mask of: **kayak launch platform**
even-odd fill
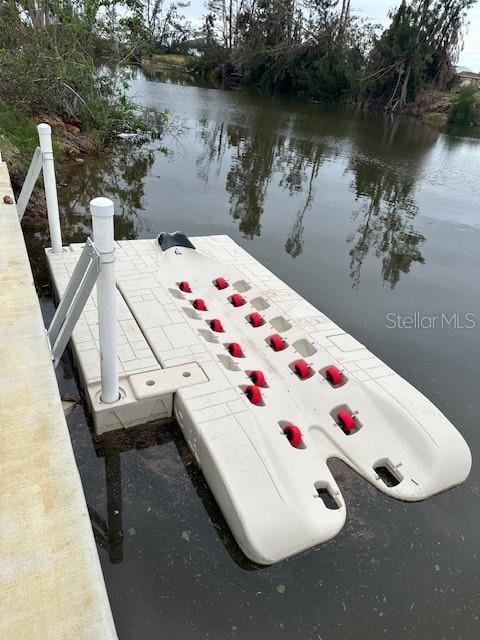
[[[91,294],[73,332],[72,347],[97,434],[159,419],[176,419],[241,549],[253,561],[268,565],[332,538],[343,528],[346,512],[345,501],[327,464],[330,457],[341,459],[380,490],[395,498],[410,501],[422,500],[465,481],[471,467],[471,453],[459,432],[427,398],[225,235],[187,238],[181,234],[161,234],[158,239],[115,242],[116,294],[116,332],[120,399],[105,404],[101,398],[101,362],[96,293]],[[85,245],[73,244],[56,253],[46,253],[57,296],[61,298]]]

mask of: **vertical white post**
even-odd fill
[[[58,204],[53,152],[51,134],[51,128],[48,124],[42,123],[37,126],[41,151],[42,151],[42,161],[44,185],[46,200],[52,252],[59,253],[62,251],[62,243]]]
[[[93,238],[95,246],[100,255],[101,269],[96,285],[101,367],[101,400],[105,403],[112,403],[117,401],[119,397],[116,328],[116,289],[114,243],[114,226],[113,222],[114,210],[113,202],[109,198],[97,197],[90,202],[93,227]]]

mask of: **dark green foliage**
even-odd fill
[[[244,0],[239,4],[229,0],[210,0],[207,4],[209,11],[204,28],[204,42],[200,57],[195,63],[195,70],[204,75],[211,75],[215,65],[223,70],[219,74],[224,79],[227,66],[247,85],[254,85],[264,90],[301,94],[318,101],[368,103],[392,111],[402,110],[426,84],[442,89],[450,86],[454,73],[454,65],[461,43],[461,33],[466,11],[477,0],[403,0],[398,8],[391,13],[391,25],[379,36],[377,27],[359,21],[350,14],[350,0]]]
[[[469,125],[480,124],[480,111],[477,99],[477,90],[473,87],[465,87],[460,90],[457,98],[453,103],[450,110],[448,119],[450,123],[460,125]]]
[[[82,128],[102,143],[121,131],[151,132],[151,126],[137,110],[135,103],[127,97],[128,69],[117,66],[114,72],[99,65],[99,51],[109,52],[109,65],[119,62],[123,53],[106,17],[98,18],[98,10],[103,3],[95,0],[86,0],[73,9],[72,3],[67,0],[58,0],[47,4],[35,3],[41,9],[33,11],[33,3],[19,3],[12,0],[4,0],[1,9],[2,29],[0,33],[0,101],[27,116],[55,115],[64,118],[73,118]]]
[[[372,101],[378,103],[387,110],[394,111],[402,110],[408,102],[414,100],[417,93],[422,87],[429,84],[444,91],[454,78],[454,66],[461,42],[461,35],[466,10],[475,4],[476,0],[409,0],[402,0],[401,4],[391,15],[392,21],[390,26],[375,42],[369,62],[369,74],[370,82],[367,91]]]

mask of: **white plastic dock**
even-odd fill
[[[99,400],[99,361],[97,315],[93,295],[73,334],[74,353],[99,432],[160,418],[175,416],[243,552],[261,565],[273,563],[336,536],[345,522],[346,503],[327,465],[328,458],[340,458],[385,494],[407,501],[421,500],[464,481],[471,467],[470,451],[459,432],[431,402],[363,346],[286,285],[227,236],[190,238],[196,249],[175,246],[163,252],[157,240],[118,241],[116,248],[118,321],[117,328],[121,397],[118,403],[103,405]],[[48,255],[52,276],[60,296],[84,245],[71,245],[60,255]],[[327,378],[326,371],[333,365],[342,377],[338,383]],[[213,282],[221,276],[229,285],[220,290]],[[264,373],[265,385],[257,377],[252,385],[252,371]],[[229,351],[232,342],[241,346],[241,356]],[[294,365],[302,360],[298,373]]]
[[[13,197],[6,165],[0,159],[0,232],[2,243],[0,254],[0,637],[4,640],[73,640],[109,640],[117,638],[79,476],[74,457],[46,337],[45,330],[15,204],[4,203],[4,196]]]

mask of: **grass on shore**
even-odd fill
[[[13,111],[0,102],[0,151],[4,160],[8,162],[12,170],[17,171],[25,171],[28,167],[32,156],[35,149],[38,144],[38,137],[35,121]]]
[[[425,112],[422,116],[422,121],[426,124],[438,129],[444,129],[447,124],[448,120],[448,116],[446,114],[442,113],[429,112]]]
[[[142,64],[148,65],[169,66],[185,68],[187,65],[188,60],[188,56],[184,55],[172,54],[154,54],[148,58],[142,59]]]

